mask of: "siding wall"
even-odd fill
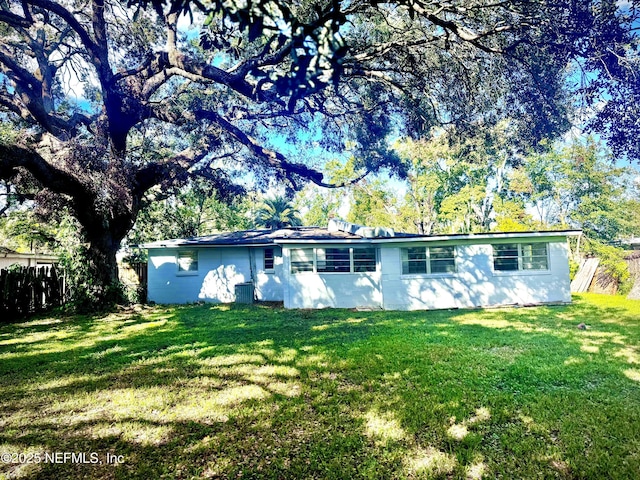
[[[148,267],[148,300],[160,303],[187,303],[200,301],[231,302],[235,300],[235,284],[251,281],[252,273],[258,300],[283,301],[286,308],[347,308],[364,307],[403,310],[458,308],[513,304],[529,304],[559,302],[570,302],[568,251],[566,240],[562,237],[510,240],[504,243],[541,241],[549,244],[549,271],[493,272],[492,244],[467,241],[456,243],[456,273],[435,275],[402,275],[401,244],[379,244],[376,272],[360,273],[290,273],[289,255],[290,249],[308,247],[310,245],[287,245],[282,251],[275,246],[274,270],[268,273],[264,269],[264,247],[251,247],[198,248],[198,272],[191,274],[178,273],[176,262],[177,249],[150,249]],[[411,246],[426,245],[446,245],[442,243],[406,244]]]
[[[258,300],[265,301],[283,301],[284,297],[283,278],[283,267],[282,250],[278,247],[274,247],[274,269],[271,271],[264,271],[264,248],[256,248],[252,249],[252,258],[254,262],[254,281],[256,296]]]
[[[284,308],[354,308],[359,307],[382,308],[381,273],[380,259],[378,258],[376,272],[356,273],[321,273],[305,272],[293,274],[290,271],[290,248],[309,248],[308,244],[303,246],[291,246],[283,249]],[[318,248],[325,248],[329,245],[312,245]]]
[[[552,237],[539,239],[510,240],[502,243],[527,243],[535,241],[549,242],[549,270],[543,271],[493,272],[493,245],[469,242],[456,242],[456,273],[428,275],[419,274],[402,275],[401,244],[379,245],[377,272],[366,274],[328,274],[306,273],[291,274],[289,264],[289,248],[304,248],[306,245],[287,245],[283,252],[284,266],[284,304],[286,308],[318,308],[331,307],[348,308],[359,307],[382,308],[392,310],[407,310],[461,308],[516,304],[533,304],[571,301],[569,281],[568,250],[565,238]],[[405,246],[432,246],[444,245],[448,243],[412,243]]]
[[[385,309],[396,310],[405,310],[459,308],[516,304],[532,304],[571,301],[567,245],[564,239],[546,239],[549,244],[549,271],[539,271],[493,272],[493,250],[491,244],[474,244],[469,242],[457,245],[456,260],[457,272],[453,274],[431,275],[402,275],[400,247],[381,249],[383,273],[382,277],[383,303]]]
[[[13,255],[8,255],[0,257],[0,269],[8,268],[12,265],[31,266],[50,266],[58,263],[58,258],[53,256],[38,255],[40,256],[24,254],[17,254]]]
[[[184,250],[196,250],[198,254],[198,271],[193,273],[178,273],[176,261],[177,249],[150,249],[148,265],[148,300],[163,304],[178,303],[190,303],[200,301],[219,303],[235,302],[235,288],[237,284],[251,281],[253,272],[256,297],[260,300],[282,301],[283,293],[281,277],[282,271],[282,259],[280,251],[276,249],[274,271],[267,273],[263,269],[264,248],[232,247],[223,247],[213,248],[201,247],[199,248],[188,248]]]
[[[380,273],[368,273],[340,274],[319,274],[309,273],[289,274],[285,287],[284,304],[285,308],[354,308],[359,307],[382,308],[382,296],[380,288]]]

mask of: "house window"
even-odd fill
[[[402,270],[403,274],[427,274],[427,250],[423,246],[418,248],[402,248]]]
[[[178,273],[196,273],[198,270],[198,252],[195,250],[178,251],[177,258]]]
[[[505,244],[493,245],[493,253],[494,271],[548,270],[548,252],[547,243],[539,243],[519,244],[515,243],[513,244]]]
[[[402,261],[402,274],[447,274],[456,272],[455,255],[455,246],[443,246],[441,247],[419,247],[405,248],[401,249]]]
[[[548,270],[548,251],[546,243],[533,243],[531,244],[521,244],[520,247],[521,251],[522,267],[525,270]]]
[[[376,248],[351,248],[339,247],[341,248],[292,249],[290,257],[291,269],[291,273],[309,272],[326,273],[352,273],[375,272],[377,267],[376,258]]]
[[[350,248],[328,248],[326,249],[316,249],[316,258],[317,272],[322,273],[349,273],[351,268],[350,265]]]
[[[295,249],[291,250],[291,273],[310,272],[314,272],[313,248],[306,248],[304,249]]]
[[[376,272],[376,248],[353,248],[353,268],[354,272]]]
[[[515,271],[519,270],[518,252],[519,252],[518,244],[503,244],[499,245],[493,245],[493,254],[494,270],[499,271]]]
[[[266,248],[264,251],[264,261],[263,266],[265,271],[274,269],[274,248]]]
[[[432,247],[428,248],[430,273],[434,274],[439,273],[455,273],[456,269],[455,260],[455,246],[446,246],[444,247]]]

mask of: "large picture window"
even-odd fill
[[[414,247],[401,249],[402,261],[402,274],[447,274],[456,272],[455,253],[455,246],[441,246],[439,247]]]
[[[493,262],[495,271],[543,270],[548,270],[548,243],[514,243],[512,244],[499,244],[493,245]]]
[[[377,267],[376,252],[376,248],[357,248],[337,247],[335,248],[316,248],[292,249],[290,255],[291,273],[313,272],[322,273],[352,273],[375,272]]]
[[[177,261],[178,273],[197,273],[198,269],[198,252],[195,250],[187,250],[185,251],[179,251],[177,255]]]

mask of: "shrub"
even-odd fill
[[[629,292],[633,285],[633,283],[625,257],[628,252],[623,249],[604,244],[596,240],[586,239],[584,246],[585,253],[590,254],[596,257],[600,258],[600,265],[604,268],[605,274],[611,277],[612,281],[616,282],[618,286],[618,293],[625,295]]]

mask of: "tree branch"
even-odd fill
[[[19,116],[23,119],[31,123],[36,121],[35,120],[29,111],[29,110],[23,107],[21,103],[19,103],[15,95],[11,95],[5,90],[0,93],[0,104]]]
[[[32,20],[27,19],[8,11],[0,10],[0,22],[10,25],[16,28],[20,27],[23,28],[28,28],[32,24]]]
[[[100,49],[79,21],[74,17],[72,13],[60,5],[49,0],[25,0],[25,3],[40,7],[61,17],[73,30],[79,37],[81,41],[90,52],[94,58],[99,58]]]
[[[133,196],[141,198],[145,192],[154,186],[160,184],[163,180],[172,179],[177,179],[180,174],[186,172],[191,168],[210,154],[211,144],[206,137],[202,137],[200,144],[197,148],[187,148],[176,155],[172,158],[165,161],[161,161],[150,163],[138,169],[134,176]]]
[[[55,192],[71,196],[77,196],[79,192],[83,192],[87,189],[81,182],[66,172],[51,165],[38,153],[34,150],[28,147],[17,145],[6,145],[0,144],[0,179],[9,180],[13,178],[18,172],[18,168],[25,168],[38,181],[43,185]]]
[[[322,183],[323,174],[306,166],[289,162],[284,155],[276,151],[261,146],[255,139],[248,135],[239,128],[215,112],[203,110],[197,110],[193,112],[196,119],[212,121],[235,138],[246,147],[257,157],[267,162],[268,165],[284,172],[301,176],[318,184]]]

